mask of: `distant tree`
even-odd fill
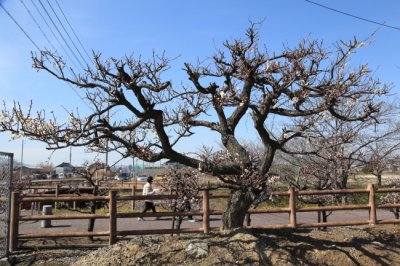
[[[390,112],[382,112],[376,116],[377,120],[346,122],[324,114],[318,119],[310,133],[306,139],[298,140],[295,148],[291,150],[292,155],[280,154],[281,160],[285,161],[291,167],[281,168],[279,172],[288,183],[300,190],[312,189],[310,190],[346,189],[347,187],[349,178],[357,173],[362,169],[370,168],[375,171],[383,171],[384,167],[384,160],[389,159],[388,155],[398,150],[399,143],[397,139],[397,129],[389,129],[390,121],[388,119]],[[313,203],[321,206],[347,200],[347,196],[303,196],[299,199],[307,203]],[[322,221],[326,222],[328,215],[324,210],[322,213]],[[351,105],[346,107],[349,113],[354,112]],[[372,159],[376,164],[371,166]],[[380,165],[377,164],[378,154]]]
[[[382,197],[380,199],[380,203],[383,204],[400,204],[400,193],[396,192],[391,192],[393,193],[388,193]],[[389,179],[385,185],[391,187],[400,187],[400,180],[398,179],[391,179],[390,181]],[[393,207],[393,208],[385,209],[391,212],[392,212],[395,217],[395,219],[400,219],[400,207]]]
[[[395,158],[399,155],[400,147],[400,141],[398,133],[398,130],[395,130],[385,138],[375,142],[367,146],[367,150],[364,156],[364,160],[367,165],[370,173],[377,177],[377,185],[382,186],[382,177],[383,173],[388,167],[393,160]]]
[[[78,172],[89,184],[93,189],[91,193],[94,196],[105,195],[109,192],[110,188],[107,184],[103,185],[102,189],[100,189],[95,177],[96,177],[96,172],[100,170],[104,170],[105,164],[98,161],[92,162],[85,161],[83,165],[79,168]],[[98,206],[99,205],[97,201],[90,201],[88,204],[90,214],[95,214]],[[90,218],[88,221],[88,232],[93,232],[95,224],[95,218]],[[79,188],[77,186],[75,191],[70,191],[76,194],[80,194]],[[89,239],[93,240],[93,236],[89,236]],[[74,190],[74,188],[71,189]]]
[[[167,191],[177,196],[177,199],[172,202],[168,202],[168,205],[163,207],[172,208],[174,212],[182,212],[186,211],[193,210],[194,206],[191,206],[200,199],[196,199],[199,193],[201,187],[201,183],[199,179],[199,173],[193,169],[189,168],[181,168],[179,169],[169,169],[165,176],[162,180],[156,180],[155,184],[160,187]],[[176,220],[174,216],[173,225],[176,229],[180,229],[183,218],[182,216],[178,216]]]
[[[55,168],[54,167],[53,163],[49,162],[45,161],[47,162],[42,162],[37,165],[46,173],[51,174],[53,173]]]
[[[281,164],[273,167],[279,174],[283,182],[285,182],[290,186],[296,188],[296,190],[329,190],[334,189],[338,179],[336,175],[337,173],[335,164],[330,161],[315,155],[316,154],[299,155],[278,153],[277,156],[280,160]],[[333,195],[303,195],[301,196],[297,196],[297,199],[302,202],[308,204],[315,204],[319,206],[338,204],[342,199]],[[318,222],[327,222],[331,212],[323,210],[318,212]],[[299,147],[306,144],[298,143]],[[302,148],[306,150],[310,148]]]
[[[302,40],[295,48],[284,47],[281,53],[275,53],[259,48],[257,24],[252,24],[246,33],[246,38],[224,42],[223,47],[207,60],[194,65],[185,63],[183,68],[191,84],[174,83],[164,78],[171,62],[163,53],[160,57],[155,54],[148,62],[139,57],[130,56],[120,59],[111,58],[102,62],[100,54],[94,54],[94,67],[87,69],[85,74],[78,74],[71,69],[72,75],[68,75],[67,67],[62,59],[53,53],[45,51],[33,56],[33,67],[46,72],[83,90],[93,111],[89,115],[81,116],[78,111],[70,111],[68,122],[60,122],[51,114],[47,114],[45,110],[34,113],[31,107],[26,108],[17,103],[12,107],[5,106],[1,113],[0,130],[13,133],[14,137],[23,134],[27,137],[47,143],[49,149],[59,149],[71,146],[83,146],[100,152],[113,151],[119,152],[122,157],[135,157],[148,162],[168,159],[216,175],[230,191],[227,207],[223,215],[223,228],[241,227],[247,211],[258,195],[268,187],[269,171],[277,150],[286,151],[291,141],[298,137],[305,137],[313,126],[318,116],[326,114],[347,122],[373,120],[382,105],[378,98],[388,92],[388,86],[373,78],[366,64],[354,69],[349,67],[349,55],[365,44],[355,39],[347,42],[339,41],[330,52],[324,48],[321,41]],[[191,137],[199,127],[207,129],[219,135],[226,153],[217,153],[213,158],[196,158],[177,150],[177,144],[184,138]],[[254,132],[261,141],[263,148],[263,154],[255,162],[247,149],[240,143],[237,128],[248,114],[252,119]],[[347,103],[357,107],[357,113],[347,113],[344,107]],[[279,121],[272,129],[268,126],[272,120]],[[124,116],[115,115],[117,110],[123,110]],[[231,160],[217,159],[219,154]]]
[[[398,149],[399,143],[393,141],[397,130],[387,130],[387,112],[381,112],[375,116],[376,120],[359,121],[347,122],[328,115],[323,113],[309,130],[309,135],[304,139],[297,142],[297,145],[292,145],[289,152],[295,155],[297,158],[292,158],[291,162],[299,166],[302,174],[314,177],[307,182],[309,186],[320,189],[346,189],[349,177],[360,171],[365,165],[369,164],[373,156],[377,157],[377,153],[372,154],[371,152],[376,145],[385,143],[388,146],[380,151],[382,158],[394,151]],[[349,113],[355,113],[354,106],[348,106],[344,109]],[[309,182],[315,178],[316,182]]]

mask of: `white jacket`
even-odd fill
[[[154,191],[151,184],[148,182],[144,185],[143,189],[143,193],[141,194],[145,195],[143,196],[150,195],[154,194]],[[152,202],[152,200],[151,200],[147,200],[145,201]]]

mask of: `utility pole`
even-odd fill
[[[69,164],[72,165],[72,146],[70,146],[70,150],[69,159]]]
[[[22,136],[22,140],[21,155],[21,159],[20,174],[20,180],[22,180],[23,168],[23,160],[24,144],[24,140]]]
[[[106,180],[107,176],[108,160],[108,139],[107,142],[107,148],[105,160],[104,176],[104,180]]]
[[[106,140],[106,162],[104,166],[104,170],[103,179],[106,180],[107,178],[108,159],[108,137]],[[106,116],[107,123],[110,123],[110,110],[108,110],[107,113],[107,118]],[[108,108],[110,105],[110,99],[108,99]]]
[[[107,137],[106,144],[106,148],[105,161],[105,165],[103,179],[105,180],[107,179],[107,175],[108,161],[108,153],[109,141]],[[109,124],[110,119],[109,114],[109,109],[107,112],[107,121]]]

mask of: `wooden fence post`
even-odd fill
[[[204,233],[209,233],[210,229],[210,222],[209,211],[210,213],[209,206],[209,191],[207,190],[203,190],[202,192],[203,200],[202,198],[203,220],[203,229]]]
[[[133,186],[131,191],[131,195],[134,196],[136,195],[136,186]],[[131,210],[135,210],[135,204],[136,206],[135,201],[136,200],[132,200],[131,203]]]
[[[57,184],[55,190],[55,196],[58,197],[59,195],[59,184]],[[55,202],[54,205],[54,209],[57,209],[58,205],[58,202]]]
[[[34,211],[36,208],[36,202],[31,202],[31,215],[33,215]],[[33,194],[34,192],[35,194],[35,190],[37,189],[31,189]]]
[[[296,220],[296,202],[295,200],[296,196],[294,187],[290,187],[288,193],[289,191],[289,201],[290,217],[290,225],[292,228],[296,228],[297,221]]]
[[[246,225],[246,226],[250,226],[251,224],[251,218],[250,213],[246,213],[245,217]]]
[[[34,202],[34,207],[36,212],[39,213],[39,209],[40,203],[38,202]],[[34,189],[34,194],[35,194],[39,191],[37,189]]]
[[[369,195],[369,203],[370,209],[369,220],[369,224],[371,225],[375,225],[377,224],[376,207],[375,189],[375,188],[374,184],[370,184],[368,185]]]
[[[19,224],[19,204],[20,206],[19,197],[19,193],[17,192],[12,192],[11,196],[11,200],[10,221],[10,228],[9,243],[10,243],[9,247],[9,251],[12,252],[17,250],[18,246],[18,242]]]
[[[110,191],[109,196],[110,197],[109,204],[109,213],[110,217],[109,224],[109,229],[110,233],[109,238],[109,245],[113,245],[116,241],[117,237],[117,203],[116,199],[117,191]]]

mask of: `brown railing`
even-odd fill
[[[10,251],[17,251],[19,239],[49,238],[68,237],[99,236],[108,236],[110,245],[114,244],[117,240],[117,236],[156,234],[197,233],[207,233],[213,230],[218,230],[218,227],[210,228],[210,215],[221,215],[222,211],[216,211],[210,210],[210,199],[221,198],[227,198],[229,195],[211,195],[208,190],[202,191],[202,211],[178,212],[134,213],[118,213],[117,208],[117,201],[132,201],[150,199],[157,200],[176,199],[176,195],[153,195],[149,196],[135,195],[133,188],[132,195],[122,196],[117,196],[117,190],[111,190],[108,196],[77,196],[65,195],[47,196],[21,195],[16,192],[12,192],[10,219]],[[249,210],[248,214],[279,213],[289,213],[289,224],[281,224],[257,226],[251,228],[303,228],[341,226],[362,225],[370,224],[371,225],[393,223],[400,223],[400,219],[394,219],[378,220],[376,208],[400,208],[400,204],[388,204],[376,205],[376,193],[385,193],[400,192],[400,188],[375,189],[374,185],[370,184],[367,189],[325,190],[327,191],[300,191],[296,192],[294,188],[289,188],[288,192],[272,192],[276,196],[289,196],[288,208],[260,209]],[[109,212],[105,214],[51,215],[40,215],[20,216],[20,204],[28,202],[73,202],[76,201],[106,201],[109,205]],[[19,234],[19,221],[56,220],[89,219],[109,219],[109,231],[81,232],[62,232],[40,233],[31,233]],[[170,229],[133,230],[117,231],[117,218],[158,217],[167,217],[185,216],[189,215],[202,215],[202,228]],[[325,206],[313,207],[304,207],[300,208],[296,207],[296,197],[303,195],[355,194],[353,193],[365,193],[369,194],[368,204],[364,205]],[[369,220],[310,223],[297,223],[297,213],[302,212],[335,211],[342,210],[369,210]]]

